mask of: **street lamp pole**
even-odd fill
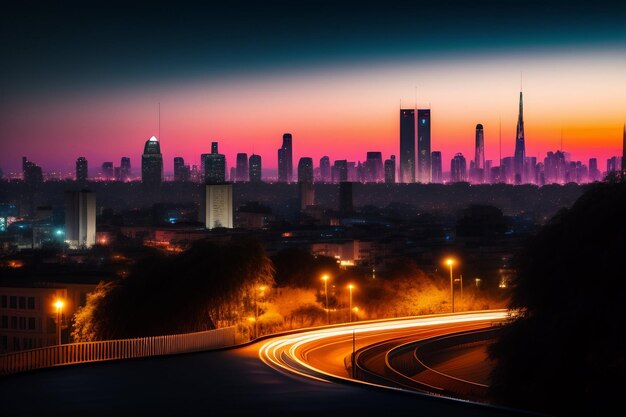
[[[349,321],[352,322],[352,291],[354,287],[351,283],[348,287],[349,289]]]
[[[450,284],[451,304],[452,311],[454,314],[455,309],[454,304],[454,289],[453,272],[453,268],[454,260],[450,258],[448,259],[447,259],[446,263],[449,267],[450,275]]]
[[[62,300],[58,299],[55,303],[55,305],[57,313],[57,337],[58,345],[62,345],[61,334],[61,325],[62,309],[64,304]]]
[[[326,305],[327,321],[328,325],[330,325],[330,314],[329,305],[328,292],[327,287],[328,275],[324,275],[322,278],[324,282],[325,296]]]

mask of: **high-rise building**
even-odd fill
[[[95,193],[88,191],[65,191],[65,240],[71,249],[76,249],[89,248],[95,244],[96,238],[96,197]]]
[[[102,176],[105,181],[110,181],[114,179],[114,167],[113,162],[104,162],[101,167],[102,172]]]
[[[431,113],[430,109],[418,109],[418,125],[417,127],[418,143],[417,166],[418,170],[418,181],[422,183],[431,183]]]
[[[76,161],[76,181],[79,182],[86,182],[88,178],[88,162],[86,158],[84,157],[79,157]]]
[[[410,183],[415,182],[415,111],[412,109],[400,109],[400,153],[399,157],[400,161],[400,176],[399,178],[401,183]]]
[[[312,158],[308,157],[303,157],[299,159],[298,168],[298,182],[313,183],[313,162]]]
[[[467,166],[465,157],[461,153],[457,153],[451,161],[450,182],[463,182],[467,181]]]
[[[332,181],[331,170],[330,160],[328,156],[323,156],[320,160],[320,181],[324,183],[329,183]]]
[[[122,157],[121,159],[120,174],[120,180],[125,182],[129,180],[131,175],[131,162],[129,157]]]
[[[204,224],[206,229],[221,228],[233,228],[233,211],[232,184],[208,184],[204,186],[204,195],[202,201],[200,212],[200,221]]]
[[[624,124],[624,130],[622,133],[622,174],[626,176],[626,124]]]
[[[174,157],[174,180],[177,182],[186,182],[190,180],[191,173],[189,165],[185,165],[184,158],[180,157]]]
[[[367,152],[366,157],[365,174],[363,179],[367,182],[381,182],[384,178],[382,152]]]
[[[347,214],[353,212],[353,182],[340,182],[339,191],[339,211],[343,214]]]
[[[440,184],[443,183],[442,164],[442,156],[440,151],[433,151],[431,154],[431,162],[432,168],[431,166],[432,176],[432,182]]]
[[[252,154],[249,159],[249,182],[262,182],[262,160],[260,155]]]
[[[474,168],[475,174],[471,181],[478,183],[484,182],[486,175],[485,163],[484,140],[484,133],[482,124],[476,124],[475,141],[475,145]]]
[[[283,142],[281,147],[278,151],[278,182],[292,182],[293,176],[292,144],[292,135],[289,133],[285,133],[283,136]]]
[[[163,167],[163,161],[159,143],[156,137],[152,136],[145,144],[144,151],[142,158],[142,183],[149,187],[159,187],[162,181]]]
[[[249,180],[248,159],[247,153],[237,153],[236,160],[236,166],[235,181],[240,182],[246,182]]]
[[[339,183],[343,182],[348,181],[348,164],[347,160],[335,160],[333,165],[332,172],[332,183]]]
[[[25,157],[22,158],[23,179],[25,183],[31,187],[34,187],[43,182],[43,176],[41,167],[30,161]]]
[[[384,167],[385,183],[390,184],[391,184],[395,183],[396,179],[396,160],[395,155],[391,155],[390,159],[385,160],[384,165]]]
[[[514,183],[520,183],[524,182],[524,165],[526,156],[525,149],[524,123],[523,118],[523,105],[522,92],[520,92],[519,110],[517,126],[514,159]]]
[[[212,142],[210,154],[201,154],[201,169],[205,184],[220,184],[226,182],[226,160],[225,155],[218,153],[218,142]]]

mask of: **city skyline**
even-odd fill
[[[134,168],[139,162],[138,144],[155,135],[162,143],[165,172],[173,172],[173,157],[180,156],[192,164],[199,164],[198,155],[209,152],[210,142],[218,141],[227,160],[234,161],[238,152],[263,155],[265,169],[277,168],[277,138],[287,131],[294,135],[293,160],[303,157],[358,160],[369,150],[397,156],[398,108],[432,109],[431,149],[442,151],[442,161],[448,161],[458,152],[473,156],[474,125],[484,125],[485,159],[498,160],[498,131],[501,120],[503,155],[513,154],[518,107],[514,97],[520,90],[523,75],[526,154],[539,156],[562,148],[579,161],[595,156],[601,161],[620,154],[621,129],[625,115],[626,29],[618,17],[623,15],[624,5],[591,5],[583,1],[515,4],[489,1],[470,5],[459,2],[454,7],[420,2],[399,2],[387,8],[365,2],[356,8],[343,4],[294,10],[282,2],[244,7],[222,5],[205,14],[182,9],[166,14],[138,7],[126,9],[126,16],[75,9],[72,14],[50,9],[33,18],[25,9],[4,23],[5,42],[0,45],[7,65],[3,67],[0,134],[0,167],[5,172],[19,172],[19,157],[26,155],[49,170],[71,170],[76,156],[86,156],[93,168],[123,155],[132,157]],[[37,33],[56,32],[65,25],[76,30],[59,32],[57,37],[19,36],[27,32]],[[144,28],[159,26],[158,34]],[[90,37],[74,36],[84,32]]]

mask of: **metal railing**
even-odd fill
[[[214,330],[192,333],[160,336],[67,344],[9,353],[0,355],[0,375],[6,375],[38,369],[65,365],[104,361],[136,358],[193,352],[235,345],[235,326]]]

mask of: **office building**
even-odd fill
[[[299,159],[298,168],[298,182],[304,183],[308,183],[313,184],[313,162],[312,158],[308,157],[303,157]]]
[[[233,207],[232,184],[208,184],[204,186],[204,193],[200,210],[200,220],[204,225],[206,229],[221,228],[233,228]]]
[[[101,167],[102,174],[102,178],[106,181],[110,181],[114,179],[115,178],[114,171],[114,167],[113,162],[104,162]]]
[[[142,183],[146,186],[152,188],[160,186],[162,181],[163,169],[163,161],[159,143],[156,137],[152,136],[145,144],[144,151],[142,158]]]
[[[450,182],[463,182],[467,181],[467,166],[465,157],[461,153],[457,153],[451,161]]]
[[[283,136],[283,142],[281,147],[278,151],[278,182],[292,182],[293,176],[292,144],[292,135],[289,133],[285,133]]]
[[[330,160],[328,156],[323,156],[320,160],[320,181],[323,183],[328,183],[332,182],[332,180]]]
[[[122,157],[121,159],[120,174],[120,180],[125,182],[130,180],[131,174],[131,162],[129,157]]]
[[[418,142],[417,165],[418,177],[418,181],[422,183],[431,183],[431,111],[428,109],[418,109],[418,124],[417,128]]]
[[[249,182],[262,182],[262,160],[260,155],[252,154],[249,159]]]
[[[482,124],[477,124],[475,134],[475,152],[473,164],[473,171],[471,177],[471,181],[475,183],[481,183],[485,181],[485,164],[484,141],[484,132]]]
[[[396,160],[395,155],[392,155],[389,160],[385,160],[384,167],[385,183],[390,184],[394,184],[396,181]]]
[[[225,155],[218,153],[218,142],[212,142],[210,154],[201,154],[201,170],[205,184],[220,184],[226,182],[226,160]]]
[[[338,183],[348,181],[348,160],[336,160],[333,165],[331,172],[332,176],[332,183]]]
[[[247,153],[237,153],[236,159],[235,182],[246,182],[249,180],[249,176],[248,163],[249,163]]]
[[[439,184],[443,183],[442,162],[442,156],[440,151],[432,151],[431,156],[432,182]]]
[[[180,157],[174,157],[174,180],[177,182],[185,182],[190,180],[191,173],[189,165],[185,165],[184,158]]]
[[[399,178],[401,183],[410,183],[415,182],[415,111],[412,109],[400,109],[400,153],[399,157],[400,161],[400,176]]]
[[[365,169],[361,179],[359,180],[367,182],[381,182],[384,178],[382,152],[367,152],[366,156]]]
[[[340,213],[344,214],[348,214],[353,212],[353,182],[340,182],[339,189],[339,209]]]
[[[84,183],[88,180],[88,162],[86,158],[84,157],[79,157],[76,161],[76,181]]]
[[[89,248],[95,244],[96,238],[96,197],[95,193],[87,191],[67,191],[65,194],[65,242],[69,244],[70,249],[80,249]]]

